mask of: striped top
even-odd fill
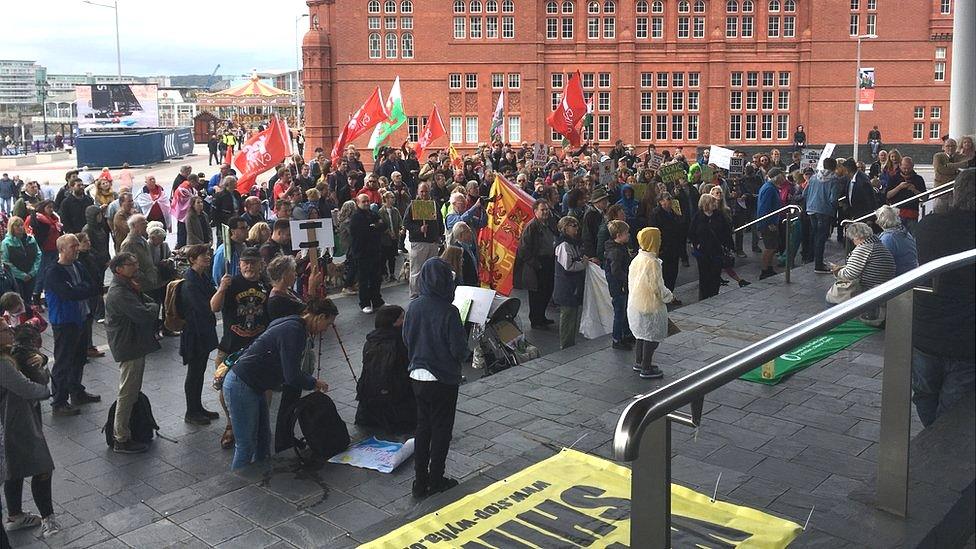
[[[866,239],[852,251],[845,266],[837,274],[837,278],[850,281],[858,280],[862,290],[869,289],[891,280],[895,275],[895,263],[891,253],[876,236],[873,235]]]

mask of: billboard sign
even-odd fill
[[[78,125],[81,129],[104,128],[153,128],[159,126],[159,118],[157,96],[157,84],[95,84],[75,86],[78,112]]]

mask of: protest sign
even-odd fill
[[[411,214],[413,219],[417,221],[434,221],[437,219],[436,210],[436,203],[432,200],[413,200],[410,205]]]
[[[605,187],[609,186],[614,180],[615,176],[613,162],[610,158],[605,157],[598,163],[599,183]]]
[[[687,181],[687,174],[682,164],[677,162],[665,165],[661,167],[658,173],[662,181],[667,184],[675,183],[680,180],[683,180]]]
[[[820,162],[820,157],[822,153],[821,149],[804,148],[801,153],[801,158],[799,164],[801,170],[808,168],[808,167],[817,169]]]
[[[742,177],[744,174],[745,158],[736,158],[734,157],[730,159],[729,172],[730,177],[736,178],[737,177]]]
[[[404,443],[392,442],[379,440],[374,437],[370,437],[351,446],[347,449],[329,459],[329,463],[346,464],[357,467],[376,470],[382,473],[390,473],[411,456],[414,451],[414,438],[410,438]]]
[[[643,199],[646,194],[648,190],[649,185],[645,183],[636,183],[631,186],[634,191],[634,198],[639,201]]]
[[[541,143],[535,143],[533,146],[533,156],[532,163],[534,167],[542,169],[548,158],[546,146]]]
[[[819,157],[816,168],[819,170],[823,170],[823,161],[827,158],[831,157],[835,147],[835,143],[826,143]]]
[[[663,156],[653,153],[648,155],[646,162],[646,167],[653,170],[658,170],[660,167],[663,160]]]
[[[720,168],[728,170],[730,165],[730,160],[735,152],[731,149],[713,145],[709,148],[709,156],[708,163],[713,164]]]
[[[303,220],[290,220],[289,225],[292,249],[294,251],[299,251],[303,249],[307,249],[318,248],[320,255],[322,250],[334,247],[334,234],[332,220],[331,218],[321,218],[323,219]]]

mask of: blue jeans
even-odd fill
[[[623,294],[612,297],[613,313],[613,322],[612,337],[614,342],[620,342],[624,336],[631,336],[627,315],[627,294]]]
[[[825,269],[824,256],[825,245],[830,231],[834,223],[834,218],[823,214],[814,213],[810,215],[810,220],[813,233],[813,248],[814,266],[818,269]]]
[[[235,452],[231,469],[239,469],[255,462],[270,458],[270,421],[267,401],[262,391],[256,391],[243,381],[232,370],[227,373],[222,386],[225,400],[230,416],[235,438]]]
[[[912,364],[912,397],[918,416],[925,427],[929,426],[941,415],[969,393],[976,390],[976,362],[972,359],[960,359],[941,357],[924,352],[913,347]]]

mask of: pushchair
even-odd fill
[[[484,327],[475,327],[473,334],[477,344],[473,353],[472,367],[484,369],[483,377],[491,375],[540,356],[539,350],[526,339],[516,317],[520,308],[520,299],[495,295]]]

